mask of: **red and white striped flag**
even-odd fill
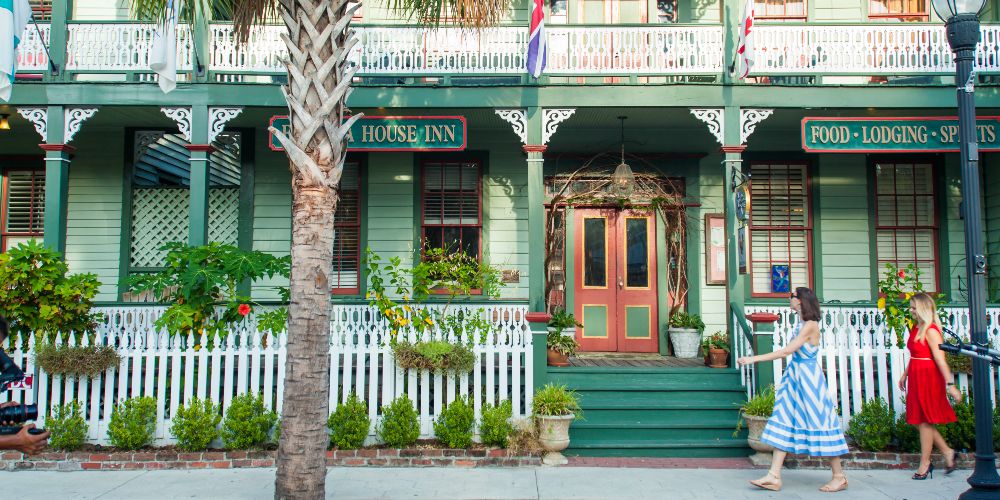
[[[754,63],[753,45],[751,36],[754,22],[754,0],[746,0],[743,16],[740,26],[739,36],[737,50],[740,66],[738,71],[740,79],[745,79],[748,75]]]
[[[544,70],[546,63],[546,39],[544,29],[544,5],[542,0],[533,0],[532,4],[531,13],[528,50],[527,55],[527,71],[534,78],[539,78]]]

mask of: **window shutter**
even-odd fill
[[[43,171],[25,170],[12,170],[7,172],[7,192],[4,229],[6,233],[38,235],[44,234],[44,197],[45,179]]]
[[[811,286],[810,277],[811,264],[810,253],[811,230],[807,170],[804,164],[778,164],[755,164],[751,166],[750,272],[753,295],[773,295],[771,275],[773,265],[788,265],[791,290],[799,286]]]
[[[345,162],[344,169],[339,190],[339,199],[335,215],[335,227],[333,257],[333,277],[330,287],[343,293],[357,293],[360,288],[360,278],[359,274],[360,260],[360,187],[359,164],[351,162]]]

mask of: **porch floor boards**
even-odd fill
[[[617,353],[581,353],[569,358],[570,367],[670,367],[695,368],[705,366],[702,358],[678,358],[670,356],[661,356],[657,354]]]

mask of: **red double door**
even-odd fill
[[[656,227],[654,214],[608,208],[574,210],[574,315],[584,326],[577,329],[576,337],[583,351],[630,352],[658,352]]]

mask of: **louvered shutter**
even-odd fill
[[[476,258],[480,258],[481,216],[481,181],[480,164],[473,162],[428,162],[423,165],[422,220],[423,224],[424,244],[430,247],[460,250]]]
[[[341,294],[359,294],[360,244],[360,187],[359,164],[351,162],[345,162],[339,193],[339,200],[335,214],[335,231],[333,255],[333,274],[331,284],[334,293]]]
[[[6,189],[4,195],[4,216],[3,227],[4,251],[30,239],[43,237],[44,231],[44,201],[45,181],[44,170],[8,170],[6,174]]]
[[[811,287],[811,217],[809,203],[807,169],[805,164],[753,164],[751,170],[750,269],[753,295],[773,295],[780,293],[772,288],[772,269],[776,266],[788,266],[791,291],[800,286]]]

